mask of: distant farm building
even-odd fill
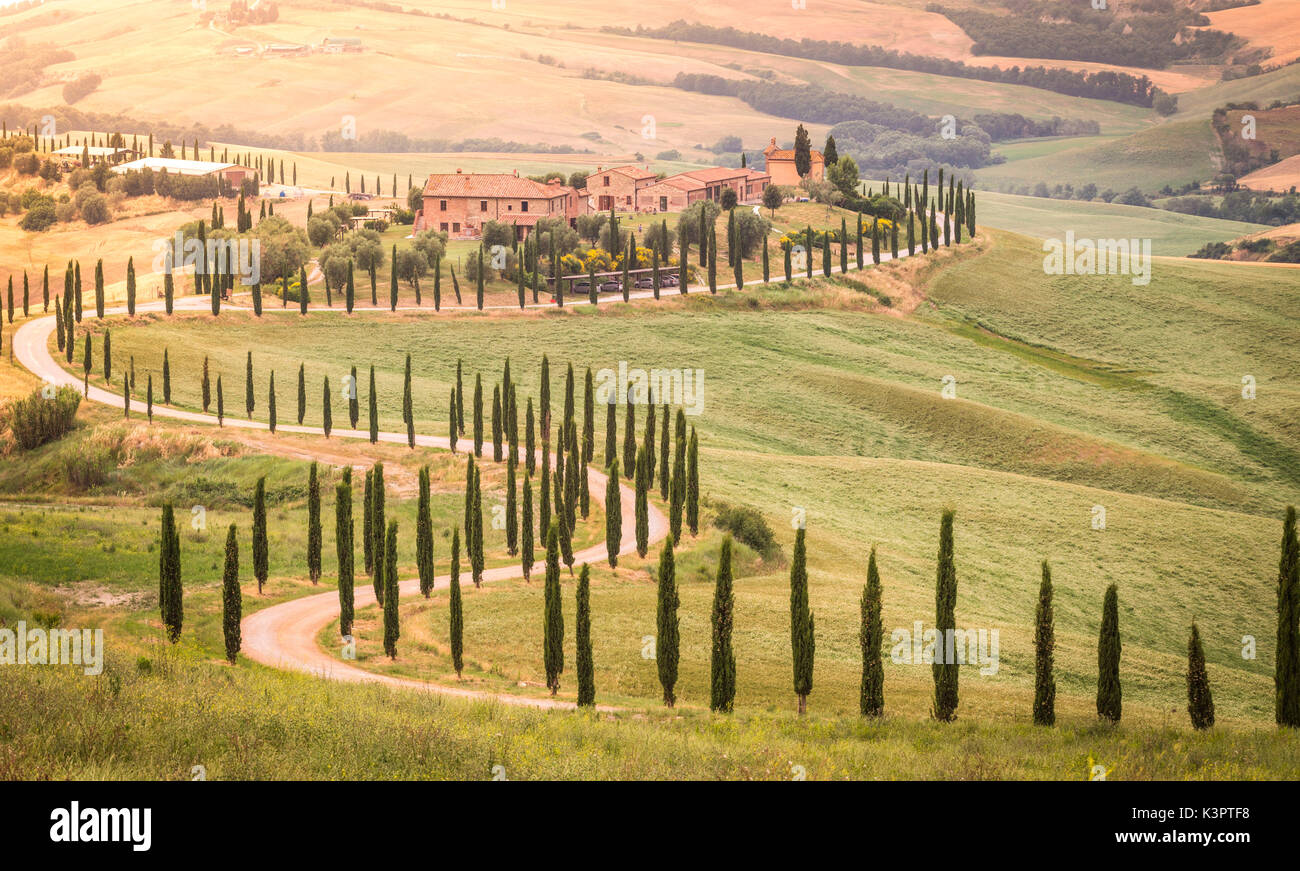
[[[422,207],[415,217],[414,231],[433,229],[446,232],[453,238],[472,239],[481,237],[483,225],[492,221],[514,226],[516,238],[524,239],[541,218],[558,218],[575,227],[579,215],[587,214],[587,198],[573,188],[557,182],[545,184],[511,174],[467,174],[458,169],[455,173],[430,175],[423,190]]]
[[[328,53],[361,52],[363,48],[361,39],[353,37],[327,37],[321,41],[321,52]]]
[[[598,210],[607,212],[610,208],[631,211],[637,208],[638,192],[654,184],[657,179],[656,174],[646,169],[630,165],[624,165],[607,170],[598,167],[598,171],[587,176],[587,190],[594,201],[592,205]]]
[[[116,165],[136,157],[140,152],[127,148],[96,146],[70,146],[53,151],[53,155],[59,158],[66,165],[74,164],[80,167],[85,161],[91,166],[101,163]]]
[[[278,43],[274,43],[265,45],[262,50],[263,57],[287,57],[307,55],[310,51],[310,47],[304,44]]]
[[[805,178],[812,181],[820,181],[824,178],[825,162],[823,154],[816,150],[811,150],[811,167],[806,176],[800,176],[795,165],[795,153],[793,149],[787,150],[778,148],[774,137],[763,151],[766,172],[770,175],[770,183],[787,186],[797,186]]]
[[[256,176],[256,170],[236,164],[206,161],[186,160],[173,158],[147,157],[113,167],[113,172],[121,174],[132,171],[150,170],[155,173],[166,172],[171,175],[194,176],[223,176],[233,188],[238,189],[243,182]]]

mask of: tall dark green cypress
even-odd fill
[[[305,364],[301,363],[298,375],[297,406],[297,421],[298,425],[302,425],[305,417],[306,405],[305,373]]]
[[[246,385],[246,413],[249,420],[255,408],[253,378],[253,371],[251,351],[247,352],[245,387]]]
[[[373,577],[374,571],[374,553],[373,549],[374,535],[372,527],[373,517],[373,470],[367,470],[365,474],[363,505],[363,567],[366,573]]]
[[[675,687],[678,677],[680,649],[680,637],[678,611],[680,600],[676,582],[673,538],[670,534],[665,540],[661,553],[658,568],[655,651],[657,668],[665,705],[670,708],[675,706]]]
[[[1188,710],[1192,725],[1197,731],[1211,728],[1215,721],[1215,709],[1209,684],[1204,652],[1197,625],[1193,621],[1188,644],[1188,670],[1187,674]]]
[[[399,610],[399,599],[397,573],[397,544],[398,524],[396,520],[387,520],[384,579],[385,587],[383,602],[384,649],[390,659],[395,659],[397,654],[396,644],[400,637]]]
[[[535,537],[533,515],[533,506],[531,476],[527,469],[525,469],[522,491],[522,508],[520,546],[520,558],[522,571],[527,584],[530,580],[531,572],[534,560]]]
[[[717,712],[730,713],[734,706],[736,672],[732,638],[734,615],[734,599],[732,569],[732,537],[728,535],[723,539],[719,554],[712,613],[711,686],[710,709]]]
[[[383,573],[386,568],[385,540],[386,520],[384,469],[382,462],[376,462],[372,469],[372,488],[370,509],[371,513],[371,533],[373,537],[372,549],[373,557],[373,588],[377,603],[383,604],[386,591],[386,583]]]
[[[309,577],[313,585],[318,584],[321,573],[322,552],[322,535],[320,511],[320,488],[317,462],[313,461],[310,467],[309,476],[308,499],[307,562]]]
[[[323,381],[322,398],[322,429],[324,434],[327,439],[330,437],[332,429],[332,398],[330,390],[329,378],[326,376]]]
[[[846,219],[842,216],[841,221],[841,226],[839,250],[839,263],[841,275],[848,272],[848,243]]]
[[[450,642],[453,664],[458,679],[460,679],[463,671],[463,607],[461,587],[459,579],[460,571],[460,553],[461,547],[460,530],[457,526],[453,531],[451,550],[451,562],[449,584],[449,626]]]
[[[635,431],[635,404],[633,400],[633,388],[629,385],[628,394],[624,397],[626,406],[625,426],[623,448],[623,464],[624,472],[630,480],[634,477],[636,469],[636,455],[637,447]]]
[[[217,415],[219,428],[224,426],[224,398],[221,375],[218,375],[216,386],[217,404]]]
[[[531,397],[528,397],[526,409],[525,444],[524,452],[525,470],[530,477],[536,470],[536,421]]]
[[[1098,648],[1098,676],[1097,711],[1100,718],[1111,723],[1119,723],[1122,712],[1122,691],[1119,673],[1121,650],[1119,623],[1117,585],[1111,584],[1106,590],[1103,606],[1103,613]]]
[[[1035,694],[1033,706],[1033,721],[1035,725],[1051,726],[1055,724],[1055,703],[1056,687],[1054,677],[1054,648],[1055,644],[1054,629],[1053,590],[1049,563],[1044,560],[1041,567],[1042,577],[1036,611],[1034,640],[1035,652]]]
[[[791,567],[790,585],[791,641],[793,668],[793,687],[798,700],[797,711],[800,716],[806,713],[807,699],[813,688],[813,671],[815,654],[814,615],[809,606],[808,581],[806,566],[806,528],[800,527],[797,531]]]
[[[481,458],[484,439],[483,396],[481,374],[476,374],[476,378],[473,399],[473,435],[474,455]]]
[[[412,450],[415,446],[415,440],[411,375],[411,356],[408,351],[405,358],[403,402],[403,418],[406,429],[408,445]]]
[[[500,386],[494,384],[493,393],[493,402],[491,415],[492,448],[494,462],[501,462],[503,458],[503,417]]]
[[[1300,728],[1300,624],[1300,542],[1297,538],[1295,506],[1288,506],[1285,513],[1277,587],[1277,637],[1275,675],[1275,719],[1279,726]]]
[[[369,380],[368,412],[369,434],[369,440],[371,444],[377,443],[379,430],[378,419],[378,400],[376,388],[375,369],[372,363],[370,367]]]
[[[607,557],[611,567],[617,567],[618,557],[621,547],[622,516],[621,501],[621,491],[619,480],[618,459],[614,458],[606,473],[607,478],[605,508],[606,518],[606,541]]]
[[[877,547],[873,546],[870,552],[866,583],[860,600],[860,626],[859,637],[862,659],[862,669],[860,693],[860,711],[863,716],[878,717],[884,714],[882,649],[883,641],[882,610],[882,589],[877,563]]]
[[[351,478],[349,474],[336,487],[336,532],[335,536],[338,571],[338,591],[340,603],[339,627],[341,636],[350,636],[354,614],[354,557]]]
[[[160,542],[160,612],[168,640],[173,644],[177,642],[183,626],[183,600],[180,571],[179,534],[176,527],[173,506],[169,502],[163,506]]]
[[[576,652],[576,675],[578,687],[577,703],[578,707],[595,706],[594,668],[591,636],[590,595],[590,567],[585,562],[580,569],[576,592],[576,623],[575,630]]]
[[[684,437],[685,421],[683,411],[679,408],[677,412],[675,450],[669,500],[669,511],[670,533],[676,541],[680,536],[681,527],[687,492],[686,477],[686,441]]]
[[[348,397],[348,412],[350,425],[351,429],[355,430],[359,420],[359,391],[356,366],[352,366],[350,370]]]
[[[265,476],[258,478],[255,488],[253,512],[252,543],[254,574],[258,584],[258,592],[261,596],[268,575],[269,549],[267,534],[267,521],[265,497]]]
[[[649,485],[649,473],[647,467],[646,452],[643,447],[638,449],[636,457],[635,482],[635,539],[638,555],[644,558],[648,550],[649,527],[648,522],[648,508],[647,493]]]
[[[277,424],[277,415],[274,373],[272,369],[270,376],[268,394],[268,425],[271,433],[275,433]]]
[[[564,667],[563,654],[563,636],[564,632],[560,583],[559,553],[560,519],[552,519],[547,535],[546,568],[544,594],[544,663],[547,685],[553,697],[559,689],[559,679]]]
[[[687,474],[686,511],[687,524],[693,536],[698,534],[699,510],[698,446],[698,438],[694,427],[691,427],[691,433],[687,451]]]
[[[222,602],[223,608],[222,619],[225,653],[228,664],[235,665],[241,645],[242,594],[239,580],[239,566],[236,524],[231,523],[228,529],[223,570],[223,579]]]
[[[607,406],[606,423],[605,466],[609,467],[617,458],[617,409],[616,396],[611,392]]]
[[[163,403],[167,405],[171,405],[171,389],[170,366],[169,362],[168,349],[165,348],[162,366],[162,381]]]
[[[430,501],[430,485],[429,466],[422,465],[418,474],[418,496],[416,514],[416,554],[420,593],[426,598],[430,597],[434,583],[433,536]]]
[[[397,275],[398,269],[397,247],[395,243],[392,247],[390,278],[390,311],[395,311],[397,306],[398,298],[398,279]]]
[[[936,628],[942,649],[935,652],[935,661],[932,667],[935,686],[932,717],[944,722],[955,720],[958,703],[958,665],[955,660],[954,644],[948,642],[956,628],[955,611],[957,592],[953,531],[954,513],[951,509],[942,512],[936,581]]]

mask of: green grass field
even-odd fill
[[[977,215],[981,224],[1038,238],[1064,238],[1066,231],[1073,231],[1077,238],[1151,238],[1153,254],[1184,257],[1211,241],[1226,241],[1266,229],[1260,225],[1186,215],[1157,209],[1096,202],[1067,201],[983,191],[978,194]]]

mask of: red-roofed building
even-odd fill
[[[600,211],[607,211],[611,209],[630,211],[637,209],[639,191],[654,184],[657,179],[656,174],[646,169],[630,165],[624,165],[606,170],[598,167],[597,173],[588,175],[586,187],[596,209]]]
[[[513,174],[467,174],[457,169],[456,173],[430,175],[423,190],[423,205],[415,218],[414,231],[432,229],[446,232],[453,238],[479,238],[485,223],[493,221],[516,226],[516,236],[523,240],[541,218],[561,218],[570,226],[575,226],[577,217],[587,212],[587,198],[575,189],[556,182],[544,184]]]
[[[820,181],[824,178],[825,162],[823,154],[816,150],[811,150],[811,166],[807,176],[801,177],[795,167],[795,154],[793,150],[778,149],[774,136],[763,152],[765,159],[765,168],[771,179],[771,183],[788,186],[797,186],[805,177],[814,181]]]
[[[679,211],[698,201],[707,200],[720,201],[724,189],[729,187],[735,191],[739,202],[748,203],[760,201],[763,189],[772,182],[768,173],[746,168],[732,168],[714,167],[706,169],[689,171],[666,178],[638,192],[637,210],[649,212]]]

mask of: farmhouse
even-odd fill
[[[321,43],[321,49],[323,53],[361,52],[363,48],[361,39],[353,37],[325,37]]]
[[[816,150],[811,150],[811,168],[806,176],[800,176],[795,167],[795,154],[793,150],[778,149],[774,137],[763,151],[766,171],[770,177],[770,183],[787,186],[796,186],[805,178],[814,181],[821,181],[824,176],[825,163],[823,154]]]
[[[95,146],[69,146],[54,151],[53,155],[57,156],[66,165],[70,162],[80,166],[84,159],[88,159],[90,166],[100,163],[115,165],[135,157],[139,152],[126,148]]]
[[[236,164],[206,161],[186,160],[173,158],[147,157],[113,167],[112,171],[121,174],[132,171],[142,171],[146,169],[159,173],[164,171],[172,175],[197,176],[223,176],[233,188],[238,188],[246,180],[256,176],[256,170]]]
[[[455,173],[430,175],[424,187],[422,208],[416,214],[414,227],[416,231],[431,229],[447,232],[452,238],[479,239],[484,223],[495,221],[514,226],[517,238],[524,239],[538,221],[544,218],[558,218],[575,227],[578,216],[587,213],[587,199],[573,188],[556,182],[545,184],[511,174],[467,174],[458,169]]]
[[[735,190],[739,203],[758,202],[765,187],[772,182],[768,173],[751,169],[714,167],[706,169],[689,171],[665,178],[639,190],[637,194],[637,211],[652,212],[679,211],[698,201],[705,200],[720,201],[724,188]]]
[[[625,165],[605,170],[599,166],[597,172],[588,176],[586,186],[590,196],[594,198],[594,205],[597,210],[606,211],[612,208],[630,211],[637,209],[639,191],[652,185],[656,182],[657,175],[647,169],[630,165]]]

